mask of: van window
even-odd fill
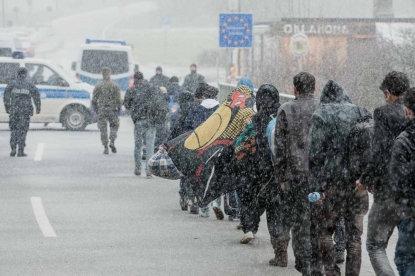
[[[84,50],[83,53],[81,66],[81,70],[93,74],[101,74],[103,68],[106,67],[110,68],[113,74],[123,74],[129,72],[129,68],[128,53],[124,51],[97,50]]]
[[[17,72],[20,66],[18,63],[0,63],[0,83],[3,84],[8,84],[9,82],[17,77]]]
[[[64,83],[66,83],[58,74],[47,66],[40,64],[34,64],[28,63],[27,62],[26,67],[28,70],[30,78],[35,85],[59,86],[63,86]]]
[[[0,57],[12,57],[12,49],[10,48],[0,48]]]

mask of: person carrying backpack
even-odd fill
[[[156,125],[165,121],[168,111],[168,105],[159,89],[151,85],[144,81],[144,75],[140,72],[136,72],[134,75],[134,86],[128,89],[126,92],[124,104],[125,108],[131,112],[131,117],[135,125],[134,135],[135,141],[135,168],[134,175],[141,176],[141,167],[142,153],[143,139],[145,139],[146,147],[146,160],[149,160],[154,154],[154,147],[156,131]],[[152,178],[152,176],[148,169],[147,162],[146,165],[146,174],[147,178]]]
[[[366,190],[356,189],[355,180],[351,174],[359,175],[370,157],[370,149],[365,150],[367,157],[355,147],[349,146],[357,143],[370,145],[370,138],[365,138],[358,133],[366,133],[367,127],[360,122],[371,115],[367,110],[351,103],[346,91],[333,81],[329,81],[324,88],[321,96],[319,108],[315,111],[311,118],[308,141],[309,159],[309,176],[310,192],[318,192],[321,197],[319,201],[311,204],[311,225],[310,232],[312,251],[311,275],[323,275],[323,263],[325,275],[340,275],[340,269],[335,263],[335,251],[332,237],[339,219],[344,216],[346,231],[346,247],[347,251],[346,266],[346,275],[359,275],[361,266],[361,237],[363,233],[363,219],[368,210],[368,195]]]

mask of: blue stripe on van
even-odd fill
[[[77,90],[73,89],[63,90],[48,89],[40,88],[42,89],[38,89],[41,96],[41,99],[90,99],[90,95],[87,91],[83,90]],[[4,93],[5,87],[0,87],[0,98],[4,98]]]
[[[126,91],[129,87],[130,79],[129,77],[124,77],[126,78],[115,79],[117,78],[112,78],[111,80],[119,85],[119,86],[122,91]],[[89,84],[94,86],[98,83],[102,81],[102,78],[99,79],[87,77],[82,75],[80,75],[79,78],[81,81]]]

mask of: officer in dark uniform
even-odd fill
[[[33,116],[33,109],[32,98],[36,108],[36,114],[39,114],[41,109],[41,102],[38,90],[34,84],[30,82],[27,78],[28,73],[26,68],[19,68],[16,79],[10,82],[7,86],[4,93],[4,102],[6,111],[10,116],[9,124],[11,131],[10,145],[12,150],[10,156],[14,157],[17,151],[17,147],[19,145],[17,157],[24,157],[28,156],[24,152],[25,143],[28,129],[29,129],[30,117]]]

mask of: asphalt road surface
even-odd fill
[[[121,119],[121,126],[116,144],[118,148],[118,154],[104,155],[96,125],[92,125],[84,132],[64,132],[60,125],[32,125],[28,135],[27,148],[28,158],[9,158],[9,132],[6,124],[0,124],[0,233],[1,255],[0,275],[294,275],[299,275],[294,268],[294,257],[290,246],[288,268],[268,267],[268,261],[273,255],[265,220],[263,216],[257,239],[249,245],[238,244],[243,232],[236,230],[237,222],[217,221],[211,210],[211,217],[207,219],[181,211],[179,206],[178,181],[170,181],[158,178],[150,179],[134,176],[133,141],[133,123],[126,117]],[[361,275],[374,275],[365,249]],[[387,252],[392,261],[396,236],[395,232]]]

